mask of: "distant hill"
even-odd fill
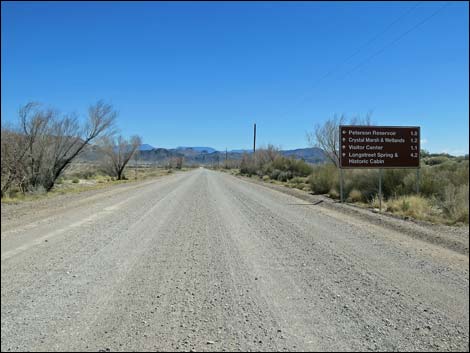
[[[213,148],[209,147],[185,147],[179,146],[181,147],[177,147],[176,150],[190,150],[202,153],[212,153],[217,151]]]
[[[139,151],[147,151],[155,149],[156,148],[148,144],[141,144],[139,148]]]
[[[148,162],[161,163],[175,157],[184,157],[184,155],[174,150],[170,150],[162,148],[155,148],[151,150],[146,150],[140,151],[139,155],[137,157],[138,160]]]
[[[210,147],[178,147],[174,149],[156,148],[148,144],[142,144],[139,149],[139,153],[136,159],[142,162],[162,165],[172,158],[183,157],[186,164],[211,164],[222,163],[225,159],[225,151],[218,151]],[[280,151],[281,155],[298,159],[302,159],[309,163],[315,164],[324,162],[326,158],[322,150],[318,148],[302,148],[298,149]],[[97,162],[103,157],[102,153],[97,146],[92,145],[87,148],[85,152],[80,156],[79,160],[84,161],[92,161]],[[252,154],[251,150],[240,149],[228,151],[227,156],[228,160],[241,160],[244,153]]]
[[[315,147],[310,148],[305,148],[290,150],[281,151],[281,154],[287,157],[293,157],[297,159],[302,159],[307,162],[315,164],[324,162],[326,159],[326,155],[322,149]]]
[[[245,149],[234,149],[236,150],[232,150],[228,152],[235,153],[251,153],[252,151],[253,150]]]

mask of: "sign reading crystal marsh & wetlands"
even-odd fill
[[[420,127],[373,126],[345,125],[341,125],[339,133],[340,163],[340,168],[419,168],[420,152]]]

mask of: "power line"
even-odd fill
[[[368,40],[365,44],[360,47],[342,62],[339,64],[333,69],[328,72],[326,76],[327,76],[335,71],[337,71],[338,68],[361,52],[363,49],[367,47],[386,32],[403,18],[416,9],[419,5],[419,3],[415,3],[415,6],[414,6],[407,11],[405,12],[392,22],[383,30],[380,32],[375,36]]]
[[[413,7],[411,7],[408,11],[404,12],[377,34],[369,39],[366,43],[361,46],[345,59],[338,64],[332,69],[318,79],[314,85],[310,87],[310,90],[317,87],[323,80],[330,76],[337,71],[340,67],[346,63],[375,41],[384,34],[392,27],[397,23],[403,18],[420,6],[420,2],[416,2]],[[309,97],[310,94],[304,94],[298,101],[295,105],[299,104]],[[286,112],[283,116],[287,114]]]
[[[365,64],[385,51],[387,48],[396,43],[404,37],[428,21],[435,16],[447,6],[450,4],[447,2],[435,11],[429,16],[425,18],[421,21],[397,37],[391,42],[386,45],[373,54],[353,68],[353,69],[349,71],[342,77],[343,79],[356,70],[365,65]]]

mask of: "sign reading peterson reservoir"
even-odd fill
[[[340,128],[340,164],[341,168],[419,168],[420,152],[420,127],[371,126],[342,125]]]

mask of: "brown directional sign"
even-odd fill
[[[420,152],[420,127],[373,126],[364,126],[342,125],[339,132],[340,152],[340,164],[341,168],[419,168]]]

